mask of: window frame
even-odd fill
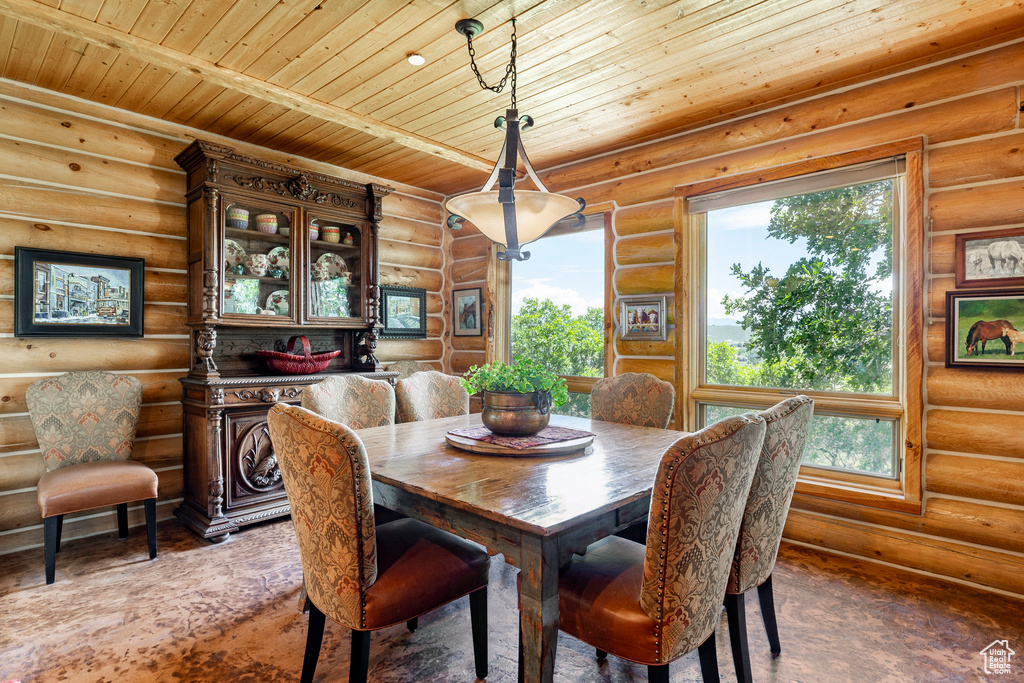
[[[894,441],[904,447],[897,449],[897,475],[895,479],[831,468],[801,466],[796,489],[797,494],[918,514],[922,511],[922,393],[924,328],[923,303],[923,139],[919,137],[820,158],[808,159],[675,187],[676,269],[676,320],[688,322],[675,328],[678,357],[676,366],[677,422],[683,430],[696,430],[700,404],[735,405],[766,409],[788,394],[805,393],[815,399],[816,413],[856,417],[893,416],[899,426]],[[699,384],[705,350],[703,331],[703,259],[707,249],[703,241],[705,213],[689,213],[690,198],[846,167],[905,154],[905,166],[902,219],[894,239],[894,306],[894,330],[901,320],[903,346],[894,343],[894,397],[848,396],[833,392],[777,390]]]

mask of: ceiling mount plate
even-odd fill
[[[455,29],[458,33],[471,40],[482,33],[484,28],[482,23],[480,21],[473,19],[464,19],[458,21],[455,26]]]

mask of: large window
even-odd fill
[[[583,230],[549,235],[530,245],[531,258],[511,263],[511,357],[525,357],[535,359],[549,369],[569,378],[570,399],[566,405],[552,410],[557,413],[590,417],[590,388],[595,379],[605,375],[605,236],[601,216],[589,220]]]
[[[920,248],[907,249],[907,171],[903,155],[808,174],[798,167],[767,183],[755,177],[722,191],[687,196],[689,278],[697,293],[690,311],[689,423],[699,428],[730,415],[767,407],[799,392],[815,398],[815,416],[804,457],[803,478],[845,481],[890,490],[902,487],[906,448],[911,445],[906,366],[908,343],[919,350],[920,339],[907,340],[908,329],[920,336],[920,312],[919,293],[908,293],[908,255]]]

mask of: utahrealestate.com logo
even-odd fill
[[[980,651],[984,659],[984,674],[1007,674],[1011,673],[1011,661],[1016,653],[1011,649],[1007,640],[996,640]]]

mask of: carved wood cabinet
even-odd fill
[[[190,371],[183,380],[184,444],[184,495],[176,516],[199,535],[217,541],[246,524],[290,513],[267,426],[267,411],[276,402],[299,403],[303,388],[333,373],[355,372],[374,378],[393,378],[397,373],[382,372],[374,353],[379,325],[378,229],[382,199],[391,189],[375,184],[362,184],[244,156],[227,147],[197,140],[175,158],[187,174],[188,325],[191,331]],[[269,372],[256,351],[284,350],[287,338],[300,334],[308,337],[314,353],[341,350],[322,373],[311,375],[282,375]]]

